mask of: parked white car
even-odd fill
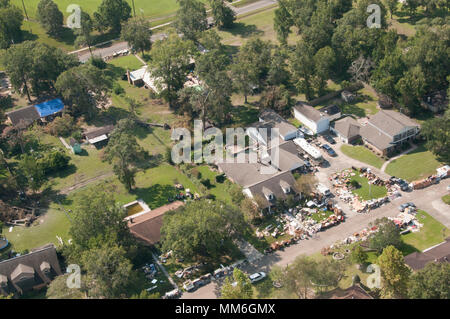
[[[253,283],[257,282],[265,278],[266,277],[266,273],[264,272],[259,272],[255,273],[249,276],[249,278],[252,284]]]

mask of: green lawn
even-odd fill
[[[356,180],[360,185],[360,187],[352,191],[353,193],[358,195],[361,199],[366,200],[374,199],[379,198],[386,196],[387,192],[387,191],[386,187],[382,186],[373,185],[369,185],[368,180],[368,179],[364,177],[360,177],[358,172],[355,171],[356,175],[351,177],[351,180]]]
[[[325,211],[320,210],[316,213],[313,213],[310,217],[317,222],[321,222],[325,220],[335,212],[327,211],[329,210]]]
[[[362,146],[354,146],[343,144],[345,145],[342,145],[340,150],[347,156],[377,168],[381,168],[384,162],[384,160],[375,155],[375,154],[368,149]]]
[[[435,173],[436,173],[436,169],[442,165],[431,152],[427,150],[422,144],[415,150],[389,163],[386,168],[386,173],[393,176],[399,177],[411,182],[412,181],[419,180],[427,177]]]
[[[136,10],[136,14],[149,18],[155,18],[172,14],[176,12],[178,5],[176,0],[134,0]],[[92,15],[96,11],[102,0],[78,0],[74,2],[73,0],[54,0],[65,17],[69,16],[71,13],[66,12],[67,7],[71,4],[75,3],[79,5],[83,10]],[[37,5],[40,0],[24,0],[26,8],[29,17],[36,17]],[[22,9],[22,0],[11,0],[11,3]],[[127,0],[127,1],[132,9],[132,0]],[[199,0],[205,2],[207,0]],[[133,9],[131,13],[133,14]]]
[[[5,227],[3,230],[3,235],[10,241],[12,248],[16,251],[30,250],[48,243],[53,243],[56,245],[60,245],[56,237],[57,236],[61,237],[66,244],[69,238],[70,238],[68,233],[70,225],[70,220],[63,211],[58,209],[60,207],[56,204],[52,204],[50,209],[43,216],[42,223],[36,223],[29,227],[25,227],[17,226],[13,228],[12,232],[9,232],[9,228]]]
[[[449,230],[442,224],[427,213],[419,209],[416,216],[419,222],[424,225],[419,232],[411,232],[401,236],[406,246],[403,252],[405,256],[406,255],[412,252],[417,251],[422,251],[428,248],[438,244],[444,241],[445,237],[449,235]]]
[[[76,37],[71,29],[65,28],[63,33],[60,39],[56,39],[49,36],[39,23],[36,21],[28,20],[30,21],[24,20],[22,27],[22,29],[24,32],[24,36],[25,40],[36,40],[40,42],[51,46],[60,48],[66,51],[72,51],[76,50],[74,43]]]
[[[450,194],[448,194],[442,197],[443,202],[447,204],[448,205],[450,205]]]
[[[133,71],[141,68],[143,65],[141,61],[133,55],[129,55],[121,57],[115,58],[109,62],[111,64],[126,71],[128,69],[131,71]]]

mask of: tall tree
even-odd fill
[[[290,61],[290,69],[294,83],[298,91],[305,94],[307,100],[313,99],[314,93],[314,78],[315,74],[314,53],[311,47],[307,46],[305,43],[299,42],[297,45],[295,50],[292,54]]]
[[[415,299],[450,299],[450,264],[445,262],[441,263],[430,263],[420,270],[411,275],[408,287],[408,297]]]
[[[126,0],[103,0],[94,15],[96,22],[97,29],[104,30],[105,28],[109,28],[113,34],[119,34],[121,30],[121,24],[126,21],[131,17],[131,8]]]
[[[175,27],[177,32],[181,33],[188,39],[196,42],[200,34],[207,29],[207,16],[205,6],[203,3],[197,0],[176,0],[179,4],[180,8],[177,12],[175,23]]]
[[[249,278],[246,274],[237,268],[235,268],[233,272],[233,276],[226,278],[225,282],[221,290],[221,299],[252,299],[253,295],[253,288]]]
[[[76,45],[80,47],[81,46],[87,45],[92,57],[92,51],[91,47],[93,43],[94,39],[92,33],[94,26],[94,24],[89,14],[84,11],[81,11],[81,13],[80,28],[75,30],[75,35],[76,33],[77,37],[75,41]]]
[[[145,51],[149,51],[151,48],[151,38],[152,32],[150,28],[150,23],[146,20],[142,18],[132,18],[125,23],[122,28],[121,37],[124,41],[127,41],[129,45],[136,51],[140,51],[143,56]]]
[[[373,234],[369,240],[369,244],[372,249],[376,249],[380,253],[388,246],[392,246],[400,248],[402,242],[399,230],[395,224],[390,220],[385,217],[380,219],[375,220],[374,224],[379,230],[374,234]]]
[[[422,125],[421,130],[421,134],[426,140],[426,147],[443,161],[447,163],[450,162],[450,109],[447,109],[442,117],[435,117],[426,121]]]
[[[164,251],[173,250],[174,256],[181,256],[187,260],[208,260],[220,258],[224,253],[224,247],[240,234],[244,223],[243,216],[241,212],[219,201],[200,200],[188,203],[185,207],[181,209],[181,213],[176,212],[165,214],[163,220],[163,225],[161,229],[162,239],[162,248]]]
[[[62,73],[58,78],[55,85],[56,89],[63,98],[65,103],[68,107],[69,112],[74,115],[84,115],[91,117],[95,114],[98,104],[106,101],[111,90],[112,84],[110,80],[103,71],[90,64],[85,65],[72,68]]]
[[[314,278],[314,274],[317,263],[311,258],[307,256],[299,256],[290,264],[283,270],[283,274],[280,279],[283,287],[288,293],[293,293],[299,298],[303,299],[307,299],[310,294],[313,287],[312,278]]]
[[[84,252],[81,259],[83,267],[87,273],[86,277],[88,293],[89,297],[100,298],[118,298],[127,296],[127,291],[131,284],[135,279],[130,260],[126,258],[126,254],[124,248],[116,244],[106,243],[99,247]]]
[[[45,182],[45,178],[44,169],[40,163],[32,156],[28,154],[25,154],[19,163],[19,168],[20,174],[26,181],[25,185],[29,188],[34,192],[38,191]]]
[[[134,125],[133,121],[129,119],[121,119],[112,133],[105,151],[105,158],[109,163],[113,163],[113,169],[118,178],[124,185],[129,192],[135,184],[135,176],[137,171],[136,166],[137,161],[144,152],[141,146],[137,142],[136,138],[132,134],[132,129]]]
[[[408,70],[395,86],[396,89],[399,93],[399,102],[403,105],[408,109],[411,114],[416,114],[420,108],[421,100],[425,92],[426,80],[423,72],[420,66],[417,66],[409,70]]]
[[[387,246],[378,258],[378,265],[380,266],[382,282],[382,296],[388,298],[403,298],[407,296],[407,289],[410,273],[410,269],[405,265],[402,253],[393,246]]]
[[[225,4],[223,0],[209,0],[212,12],[216,25],[220,28],[231,28],[236,18],[236,14],[235,13],[230,7]]]
[[[37,10],[37,17],[41,25],[46,31],[49,35],[55,37],[59,37],[63,30],[63,13],[59,10],[57,5],[51,0],[42,0],[38,3]]]
[[[186,77],[189,72],[188,68],[194,47],[192,42],[181,39],[176,33],[171,32],[167,39],[159,40],[153,45],[152,54],[152,59],[153,75],[157,80],[157,84],[160,88],[164,88],[163,95],[168,102],[170,107],[174,107],[174,103],[177,98],[177,92],[182,89],[185,82]]]
[[[61,276],[57,276],[49,285],[46,292],[46,299],[82,299],[86,297],[85,293],[82,289],[74,288],[68,288],[67,281],[70,275],[63,275]]]
[[[11,44],[17,43],[22,40],[22,33],[21,28],[24,18],[21,11],[18,7],[14,6],[10,6],[2,7],[0,5],[0,49],[5,49],[9,48]]]

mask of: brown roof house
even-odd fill
[[[360,138],[360,128],[361,128],[359,124],[356,120],[351,117],[345,117],[331,124],[330,130],[334,132],[344,143],[350,144]]]
[[[34,106],[28,106],[6,113],[7,118],[7,122],[12,124],[14,126],[22,128],[28,127],[30,125],[40,118],[40,116],[38,112]]]
[[[416,271],[421,269],[425,267],[428,263],[433,262],[439,263],[450,262],[450,237],[448,237],[443,243],[439,244],[421,252],[415,252],[408,255],[404,257],[405,263],[412,269]]]
[[[110,135],[114,129],[114,125],[108,125],[106,126],[97,128],[87,131],[89,132],[84,133],[85,137],[90,144],[96,146],[96,147],[100,147],[107,143],[107,139],[108,140]]]
[[[420,125],[404,114],[391,110],[380,110],[377,114],[369,118],[367,125],[361,127],[360,134],[364,142],[377,153],[381,155],[387,155],[397,147],[402,144],[410,141],[416,137],[420,129]]]
[[[161,238],[161,229],[163,222],[163,218],[164,214],[170,211],[175,210],[184,205],[184,202],[178,201],[163,206],[147,212],[143,214],[138,214],[137,217],[128,219],[128,226],[132,234],[138,239],[147,245],[153,245],[159,242]]]
[[[38,248],[27,254],[0,262],[0,293],[4,295],[8,295],[12,294],[16,295],[20,295],[27,291],[39,289],[47,285],[57,276],[62,275],[56,252],[56,248],[52,243],[43,247]]]

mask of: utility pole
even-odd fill
[[[27,20],[29,20],[29,19],[26,9],[24,2],[24,0],[22,0],[23,7],[25,15]]]

